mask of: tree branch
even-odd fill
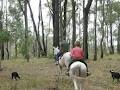
[[[18,0],[18,2],[20,6],[20,8],[24,15],[25,15],[25,10],[24,12],[23,7],[20,1],[21,0]]]

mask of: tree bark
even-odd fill
[[[40,53],[41,54],[43,50],[41,45],[40,38],[39,34],[38,34],[35,22],[33,15],[32,9],[29,1],[27,0],[29,9],[30,9],[30,13],[33,25],[34,31],[36,35],[36,39],[38,44],[38,57],[40,57]]]
[[[0,32],[3,31],[3,0],[1,0],[1,4],[0,13]],[[4,42],[2,42],[0,43],[1,45],[1,49],[0,47],[1,51],[1,60],[4,60]]]
[[[29,61],[29,54],[28,41],[28,25],[27,12],[27,1],[25,0],[24,3],[24,8],[22,7],[21,2],[22,1],[18,0],[22,13],[23,12],[25,23],[25,60],[26,58],[28,63]]]
[[[76,40],[76,20],[75,16],[76,18],[75,10],[76,2],[73,0],[72,1],[72,21],[73,29],[72,33],[73,31],[72,36],[72,47],[74,47],[74,43]]]
[[[7,16],[8,10],[7,9],[8,5],[8,1],[6,0],[6,31],[8,31],[8,14]],[[6,44],[6,47],[7,57],[8,61],[10,57],[9,50],[9,40]]]
[[[25,46],[26,52],[25,50],[26,54],[25,57],[27,60],[28,63],[29,61],[29,54],[28,41],[28,25],[27,12],[27,1],[25,0],[24,3],[24,9],[25,7],[24,12],[25,25]]]
[[[60,3],[59,7],[60,5],[59,10],[59,23],[60,21],[59,26],[59,38],[60,44],[63,40],[63,36],[64,38],[63,34],[63,30],[64,32],[63,27],[63,20],[62,11],[62,7],[61,2],[63,1],[60,1]]]
[[[65,0],[64,5],[64,18],[63,31],[63,40],[67,41],[66,40],[66,19],[67,7],[67,0]]]
[[[93,0],[88,0],[88,2],[86,6],[87,7],[83,7],[83,48],[85,55],[85,57],[83,58],[88,59],[88,29],[87,31],[88,27],[88,16],[91,5]],[[83,3],[83,5],[84,5],[84,4]]]
[[[94,60],[97,60],[97,40],[96,29],[96,25],[97,21],[96,23],[97,17],[97,1],[99,0],[95,0],[95,12],[94,16],[95,14],[94,19],[94,30],[95,36],[94,41],[95,39],[94,46]]]
[[[118,34],[117,45],[117,53],[120,54],[120,24],[119,22],[118,30]]]
[[[59,46],[59,0],[52,0],[52,4],[53,12],[53,46]]]
[[[105,0],[103,0],[101,3],[102,7],[102,11],[101,9],[102,15],[102,19],[103,17],[101,24],[102,36],[100,43],[101,53],[101,57],[102,59],[104,54],[103,51],[103,46],[104,34],[105,33],[104,30],[104,25],[105,19],[104,10],[104,6]]]
[[[44,25],[43,20],[42,11],[41,0],[40,0],[39,4],[40,14],[41,20],[42,32],[42,38],[43,50],[44,52],[42,54],[43,56],[47,56],[47,51],[45,41],[44,37],[45,39],[44,30]]]
[[[15,58],[17,58],[18,54],[17,46],[16,39],[15,41]]]
[[[112,2],[113,1],[109,0],[109,7],[110,11],[109,16],[110,17],[109,20],[110,33],[110,54],[114,54],[114,49],[113,43],[112,32],[113,34],[112,30],[113,32],[112,27]]]

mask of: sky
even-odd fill
[[[38,15],[39,11],[38,13],[39,5],[39,0],[31,0],[30,4],[31,4],[32,9],[34,17],[36,24],[37,26],[38,20]],[[49,9],[44,6],[46,5],[44,5],[46,2],[46,0],[41,0],[42,6],[42,10],[43,16],[44,26],[48,26],[49,16],[48,15]],[[31,21],[30,13],[28,11],[28,16],[29,20]],[[31,26],[33,24],[30,22]],[[29,10],[29,9],[28,8],[28,10]]]

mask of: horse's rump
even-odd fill
[[[87,75],[87,68],[85,64],[79,61],[75,61],[77,62],[72,63],[70,67],[70,72],[69,73],[76,76],[80,76],[83,77]]]

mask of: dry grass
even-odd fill
[[[60,76],[59,75],[59,71],[58,67],[54,64],[54,60],[45,58],[40,58],[42,59],[33,59],[28,63],[24,60],[19,59],[15,60],[3,61],[2,62],[3,71],[0,71],[0,90],[74,90],[72,80],[68,77],[64,75]],[[112,80],[111,75],[109,72],[110,69],[120,72],[120,56],[116,55],[112,55],[114,56],[108,56],[106,57],[102,60],[93,61],[91,60],[88,61],[89,69],[92,74],[92,75],[87,78],[85,84],[85,90],[120,90],[120,82],[115,81],[114,83]],[[12,71],[16,71],[20,73],[21,79],[17,81],[13,80],[11,80],[11,76],[10,75]]]
[[[100,59],[96,61],[92,61],[92,60],[88,62],[89,67],[91,72],[92,72],[92,75],[89,77],[88,78],[87,85],[88,83],[89,89],[87,90],[120,90],[120,82],[115,81],[114,83],[112,80],[112,79],[111,75],[109,71],[112,70],[119,72],[120,72],[120,56],[118,55],[110,55],[112,56],[107,56],[103,59]]]

